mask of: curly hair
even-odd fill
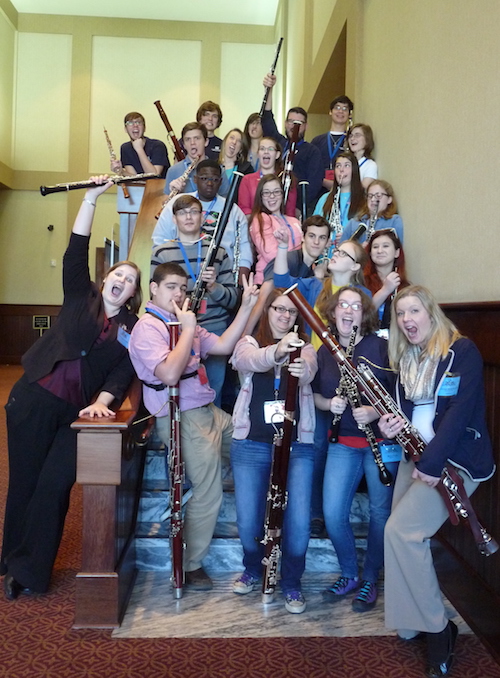
[[[325,306],[325,311],[324,316],[327,320],[334,331],[336,330],[335,319],[335,310],[338,305],[341,294],[346,291],[350,291],[359,295],[362,305],[362,320],[360,330],[360,334],[363,336],[373,333],[379,328],[378,316],[371,298],[361,289],[351,285],[341,287],[332,295]]]

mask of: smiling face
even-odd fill
[[[274,338],[279,339],[285,336],[293,327],[296,322],[298,312],[295,306],[289,297],[283,295],[276,298],[272,303],[268,310],[268,319],[271,332]]]
[[[360,332],[363,315],[362,302],[360,294],[352,290],[345,290],[339,295],[339,300],[334,312],[334,317],[335,323],[341,343],[345,346],[349,343],[350,336],[354,326],[357,326],[357,336],[360,336]]]
[[[114,310],[116,311],[126,304],[126,302],[134,296],[136,290],[137,280],[137,271],[131,266],[127,264],[122,264],[109,272],[103,282],[102,295],[108,317]]]
[[[372,242],[370,256],[374,264],[379,266],[394,265],[394,262],[400,254],[399,248],[396,248],[392,239],[387,235],[382,235],[375,238]]]
[[[349,118],[350,113],[348,104],[342,103],[338,103],[334,105],[329,114],[333,123],[337,126],[345,128]]]
[[[265,182],[261,193],[262,203],[271,214],[279,214],[283,198],[283,192],[281,184],[276,180]]]
[[[132,120],[128,120],[125,124],[125,130],[129,136],[132,141],[143,137],[145,130],[145,124],[143,119],[139,118],[135,118]]]
[[[329,243],[330,239],[330,232],[326,227],[313,225],[308,227],[303,239],[303,246],[309,256],[314,260],[321,256]]]
[[[201,130],[197,129],[193,129],[186,132],[183,137],[183,143],[187,153],[188,157],[192,160],[205,156],[205,148],[208,143],[208,139],[205,138]]]
[[[173,299],[177,305],[181,307],[186,297],[187,291],[187,278],[182,276],[169,274],[159,283],[151,282],[150,289],[153,303],[162,309],[170,313],[174,313],[174,308],[172,302]]]
[[[413,345],[417,345],[421,348],[424,349],[432,333],[433,326],[433,322],[431,317],[418,297],[409,295],[400,299],[397,303],[396,308],[396,313],[397,323],[400,330],[405,336],[408,342]]]
[[[353,128],[349,136],[349,147],[351,151],[355,154],[360,153],[365,149],[366,144],[366,140],[365,135],[361,127],[353,127]]]

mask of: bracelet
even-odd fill
[[[85,202],[93,206],[94,207],[96,207],[96,203],[95,203],[91,201],[86,198],[85,199],[84,197],[83,202]]]
[[[283,246],[279,245],[278,248],[279,249],[288,249],[288,246]]]

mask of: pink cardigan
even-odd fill
[[[273,234],[275,230],[283,225],[282,221],[274,216],[262,212],[264,238],[260,233],[259,222],[256,216],[250,225],[250,235],[257,254],[254,282],[260,285],[264,279],[263,272],[269,262],[276,258],[278,243]],[[302,229],[299,220],[293,217],[286,216],[286,221],[291,230],[288,246],[288,251],[300,249],[303,239]]]

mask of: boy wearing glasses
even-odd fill
[[[317,148],[303,139],[307,128],[307,113],[303,108],[295,107],[289,109],[285,123],[285,136],[279,133],[272,111],[272,89],[276,83],[276,76],[269,73],[264,78],[263,85],[270,88],[264,113],[261,122],[264,136],[271,137],[280,143],[283,149],[283,159],[286,164],[293,129],[296,122],[300,122],[299,139],[293,165],[293,172],[298,182],[305,181],[309,182],[307,204],[315,204],[322,191],[323,172],[321,154]],[[299,191],[297,202],[297,209],[301,210],[302,198]]]
[[[129,347],[130,356],[135,369],[143,384],[144,403],[150,413],[156,417],[157,432],[164,442],[168,442],[170,425],[167,408],[169,386],[179,385],[181,420],[181,447],[187,475],[193,487],[193,495],[187,504],[184,525],[184,537],[186,544],[184,563],[186,585],[190,590],[204,591],[212,588],[212,582],[201,562],[208,552],[222,499],[221,452],[229,450],[233,429],[230,416],[213,404],[215,394],[209,383],[202,362],[209,355],[225,357],[233,351],[256,299],[257,291],[251,278],[248,284],[245,278],[241,307],[233,322],[220,337],[199,326],[195,314],[188,310],[187,289],[187,277],[183,269],[175,263],[164,263],[156,268],[150,285],[151,299],[146,306],[146,312],[135,325],[136,332],[131,335]],[[181,332],[177,345],[170,349],[168,322],[181,322]],[[198,209],[189,201],[189,205],[179,208],[186,210]]]
[[[121,145],[120,152],[120,160],[111,161],[111,168],[113,172],[123,175],[133,175],[141,173],[156,173],[163,179],[170,165],[167,149],[162,141],[144,136],[146,126],[144,117],[139,112],[129,112],[124,119],[125,130],[131,140]]]
[[[322,182],[323,188],[330,191],[333,186],[335,159],[338,153],[344,150],[348,150],[347,139],[347,132],[352,116],[354,104],[346,95],[339,95],[330,104],[330,109],[329,113],[331,120],[331,126],[329,132],[316,136],[310,143],[320,150],[324,170],[324,174]]]

